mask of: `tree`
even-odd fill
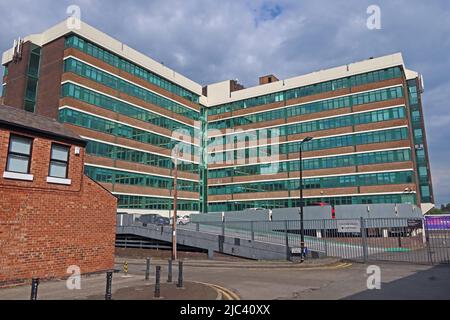
[[[445,205],[443,204],[442,204],[440,209],[438,208],[433,208],[433,209],[429,211],[429,214],[433,215],[446,214],[450,213],[450,203]]]

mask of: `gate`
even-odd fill
[[[426,242],[428,243],[429,249],[429,253],[430,263],[435,264],[450,263],[450,215],[436,215],[434,216],[426,216],[424,221]]]
[[[417,264],[439,264],[450,263],[450,216],[426,216],[428,217],[400,218],[370,218],[305,220],[303,229],[306,248],[312,253],[354,261],[367,263],[381,261],[401,262]],[[195,222],[190,225],[181,227],[186,229],[206,232],[219,235],[219,247],[222,252],[225,237],[271,244],[285,245],[288,252],[299,250],[301,241],[302,228],[299,220],[282,220],[278,221],[241,221]]]
[[[324,228],[316,230],[316,237],[322,240],[326,255],[361,262],[371,262],[382,261],[401,262],[419,264],[439,264],[450,263],[450,217],[436,216],[437,217],[415,218],[373,218],[349,220],[328,220],[323,222]]]

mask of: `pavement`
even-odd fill
[[[239,261],[191,260],[184,261],[184,291],[176,288],[174,284],[167,284],[167,261],[155,259],[152,263],[152,274],[148,282],[144,280],[145,268],[145,260],[141,259],[127,259],[129,274],[115,273],[113,281],[113,299],[121,300],[136,299],[152,299],[155,265],[162,266],[161,282],[161,295],[164,299],[213,300],[219,299],[230,300],[240,299],[245,300],[341,300],[388,299],[392,300],[415,299],[450,299],[450,266],[431,266],[404,264],[382,263],[377,265],[381,271],[381,290],[367,290],[368,265],[347,263],[331,259],[310,260],[305,264],[300,265],[295,263],[266,261],[258,262],[245,260]],[[105,292],[105,275],[82,277],[81,290],[67,290],[65,281],[43,282],[39,287],[38,299],[45,299],[71,300],[103,299]],[[11,300],[29,299],[30,286],[23,286],[0,290],[0,299]],[[172,280],[177,281],[179,267],[174,263]],[[124,258],[117,258],[116,269],[122,269]]]
[[[113,295],[113,300],[164,300],[168,299],[173,300],[190,300],[194,296],[196,300],[220,300],[224,299],[223,292],[218,290],[214,286],[206,284],[191,282],[184,283],[183,288],[177,288],[176,284],[172,283],[164,283],[160,284],[160,294],[158,298],[155,297],[155,285],[151,283],[146,283],[148,284],[129,287],[129,286],[121,288],[115,291]],[[104,294],[102,295],[94,295],[86,297],[86,300],[104,300]]]
[[[188,259],[183,259],[183,266],[189,268],[200,268],[239,269],[291,269],[302,268],[300,269],[323,267],[329,267],[346,264],[341,262],[341,259],[335,258],[324,258],[322,259],[314,259],[308,260],[301,264],[287,261],[255,261],[242,259],[226,261],[227,260],[210,260]],[[125,262],[129,265],[142,266],[133,270],[139,272],[145,271],[146,259],[126,258],[121,257],[116,259],[116,269],[124,270],[123,269]],[[168,263],[168,259],[151,259],[151,266],[153,267],[158,266],[167,267]],[[178,266],[175,262],[173,266]]]

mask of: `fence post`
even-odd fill
[[[151,258],[149,257],[147,258],[146,259],[146,265],[145,280],[149,280],[151,265]]]
[[[32,280],[31,289],[31,295],[30,300],[37,300],[38,287],[40,282],[41,281],[37,278],[33,278]]]
[[[254,225],[254,221],[251,221],[251,240],[254,241],[255,239]]]
[[[362,240],[363,258],[364,263],[367,263],[368,261],[368,253],[367,240],[366,225],[365,220],[362,216],[361,218],[361,228]]]
[[[434,265],[433,256],[431,248],[431,245],[428,230],[426,230],[427,225],[426,224],[426,220],[424,220],[423,231],[424,235],[424,239],[428,257],[429,263],[432,265]]]
[[[426,218],[423,218],[422,221],[422,230],[423,244],[425,245],[427,244],[426,231]]]
[[[160,298],[160,280],[161,270],[161,266],[157,266],[156,269],[156,277],[155,288],[154,297],[156,298]]]
[[[106,290],[105,296],[105,300],[112,300],[112,284],[113,272],[107,272]]]
[[[286,247],[290,248],[289,247],[288,229],[288,221],[286,220],[284,221],[284,225],[285,241]]]
[[[324,218],[323,223],[323,231],[322,238],[324,245],[324,251],[326,258],[328,255],[328,251],[327,236],[326,221]]]
[[[223,221],[222,224],[222,236],[225,237],[225,221]]]
[[[179,274],[177,287],[179,288],[183,288],[183,261],[179,261]]]
[[[170,283],[172,283],[172,268],[173,270],[172,266],[173,262],[172,260],[168,260],[168,278],[167,282]]]
[[[288,222],[286,219],[284,222],[284,234],[285,240],[286,252],[286,256],[288,261],[291,261],[291,257],[289,245],[288,230]]]

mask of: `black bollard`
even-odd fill
[[[161,268],[162,267],[158,266],[156,268],[156,279],[155,288],[154,297],[156,298],[160,298],[160,282]]]
[[[145,280],[149,280],[150,273],[151,259],[152,258],[147,258],[146,261],[146,267]]]
[[[107,272],[106,292],[105,296],[105,300],[112,300],[112,284],[113,272]]]
[[[183,288],[183,261],[179,261],[179,274],[177,287],[179,288]]]
[[[168,278],[167,282],[170,283],[172,283],[172,274],[173,266],[173,262],[172,260],[168,260]]]
[[[31,290],[31,296],[30,300],[37,300],[38,286],[39,286],[40,280],[38,278],[34,278],[32,279]]]

